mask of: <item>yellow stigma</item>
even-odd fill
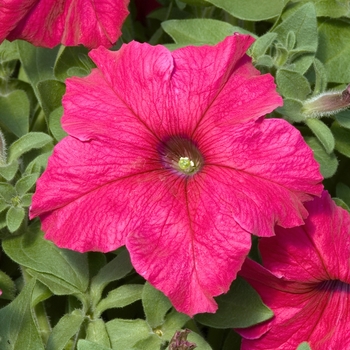
[[[180,157],[178,164],[179,168],[185,172],[187,172],[189,173],[193,171],[195,166],[194,162],[187,157]]]

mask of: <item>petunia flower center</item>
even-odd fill
[[[193,175],[201,169],[203,165],[203,157],[199,149],[195,143],[191,140],[186,137],[182,136],[174,136],[164,140],[160,144],[158,149],[163,167],[167,169],[172,170],[180,174],[189,175]]]

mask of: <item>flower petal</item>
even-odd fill
[[[121,33],[121,26],[128,13],[127,8],[129,0],[105,0],[101,1],[67,0],[43,0],[37,1],[34,5],[32,0],[30,7],[28,2],[18,4],[18,0],[10,0],[0,15],[0,19],[3,15],[11,27],[11,31],[7,30],[9,40],[22,39],[28,40],[34,45],[47,47],[51,48],[61,43],[67,46],[74,46],[82,44],[90,48],[97,47],[101,45],[108,47],[112,46],[117,40]],[[12,15],[15,11],[17,14],[20,10],[22,15],[16,18]]]
[[[197,313],[206,312],[215,312],[218,306],[212,297],[227,292],[232,281],[235,277],[250,249],[250,235],[234,222],[230,212],[230,208],[215,200],[203,198],[203,192],[207,190],[200,176],[188,180],[178,179],[173,183],[166,181],[158,185],[158,191],[161,195],[162,201],[152,201],[151,211],[147,210],[150,216],[148,224],[140,230],[136,230],[128,236],[126,245],[131,254],[131,259],[136,270],[152,284],[167,295],[177,310],[192,316]],[[169,191],[169,183],[176,193]]]
[[[321,198],[305,204],[309,213],[309,217],[304,226],[285,230],[281,228],[276,228],[276,236],[260,242],[260,249],[265,267],[272,271],[276,275],[283,276],[287,279],[297,281],[317,281],[338,279],[346,283],[350,283],[350,265],[349,261],[350,251],[350,216],[347,211],[335,205],[327,191],[324,191]]]
[[[139,194],[140,186],[143,182],[152,181],[156,183],[158,178],[154,173],[160,166],[159,160],[154,162],[145,162],[144,156],[148,150],[142,147],[142,140],[129,145],[125,143],[111,142],[102,144],[98,141],[81,142],[71,137],[67,137],[56,146],[53,154],[49,160],[48,167],[37,183],[37,189],[34,195],[30,212],[30,217],[40,216],[43,229],[46,233],[46,238],[52,240],[59,246],[80,251],[97,250],[107,252],[115,249],[124,243],[124,236],[129,232],[126,228],[138,222],[133,195],[143,197],[144,193]],[[155,150],[148,158],[154,158]]]
[[[240,273],[259,293],[264,303],[272,309],[275,315],[272,319],[259,325],[244,329],[236,329],[243,337],[241,350],[284,350],[295,349],[302,341],[307,341],[313,350],[334,349],[347,349],[350,345],[350,341],[348,336],[350,329],[349,301],[349,285],[335,281],[320,286],[316,283],[303,283],[286,281],[276,277],[253,261],[247,260]]]
[[[204,171],[215,175],[216,180],[206,186],[211,189],[210,193],[219,201],[226,197],[225,202],[231,207],[233,216],[243,229],[260,236],[269,236],[274,235],[274,225],[276,224],[286,227],[301,225],[307,214],[302,202],[311,199],[311,195],[320,194],[322,190],[321,177],[318,163],[314,160],[311,149],[307,146],[299,132],[286,121],[275,119],[262,120],[241,125],[232,125],[228,122],[220,125],[205,129],[199,129],[193,137],[201,147],[205,160]]]

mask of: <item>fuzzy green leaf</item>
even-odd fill
[[[177,44],[215,44],[223,40],[227,36],[231,35],[235,32],[247,34],[248,32],[238,27],[233,26],[228,23],[212,19],[190,19],[186,20],[169,20],[161,23],[162,27],[166,33],[170,35]]]
[[[339,113],[335,116],[336,119],[339,124],[340,125],[345,128],[350,129],[350,110],[346,110]]]
[[[207,0],[207,1],[220,8],[225,10],[233,16],[244,20],[259,21],[276,17],[281,13],[284,6],[283,0],[247,0],[243,1],[239,0]]]
[[[156,328],[164,323],[165,316],[168,311],[172,306],[168,298],[161,292],[155,288],[147,282],[146,282],[143,289],[142,298],[142,302],[146,317],[146,320],[152,328]]]
[[[18,168],[18,162],[19,161],[15,160],[10,163],[6,165],[2,166],[0,166],[0,176],[4,177],[7,181],[11,181],[14,177],[17,172]]]
[[[95,312],[99,315],[107,309],[124,307],[142,298],[143,285],[130,284],[126,285],[123,285],[118,288],[113,290],[108,293],[107,297],[101,300],[96,307]]]
[[[7,212],[6,217],[6,221],[8,229],[11,233],[15,232],[19,228],[23,221],[25,216],[25,210],[21,207],[15,207],[11,206]]]
[[[320,165],[320,171],[324,178],[328,178],[332,177],[335,173],[337,169],[338,165],[338,161],[334,153],[328,154],[325,150],[323,146],[318,140],[316,137],[305,137],[305,140],[312,149],[316,160]]]
[[[3,350],[26,349],[45,350],[35,324],[30,306],[32,297],[33,289],[36,282],[34,278],[32,281],[25,285],[25,286],[21,292],[11,303],[0,310],[0,318],[1,322],[0,333],[0,349]]]
[[[15,186],[15,188],[19,196],[22,196],[28,192],[34,185],[40,174],[36,173],[33,174],[25,176],[18,180]]]
[[[335,122],[331,125],[331,129],[335,138],[335,148],[337,151],[350,158],[350,130],[339,125],[339,123]]]
[[[281,23],[272,31],[278,34],[278,40],[282,43],[287,44],[286,40],[289,32],[294,32],[296,41],[295,51],[296,55],[298,53],[292,61],[295,70],[302,74],[304,74],[313,62],[318,42],[317,25],[315,8],[313,4],[309,2],[299,8]]]
[[[334,137],[332,133],[332,132],[327,125],[320,120],[315,118],[309,118],[305,121],[307,125],[322,144],[328,154],[332,153],[334,149],[335,143]]]
[[[63,109],[62,105],[51,112],[49,116],[49,128],[52,134],[57,141],[59,141],[68,135],[63,129],[61,125],[61,120],[63,113]]]
[[[286,117],[286,119],[292,122],[300,122],[305,121],[305,118],[302,113],[302,109],[303,105],[301,101],[293,99],[287,98],[285,100],[284,98],[284,102],[283,106],[278,108],[277,111]]]
[[[0,125],[5,128],[18,137],[25,135],[29,130],[29,122],[30,106],[29,101],[27,95],[24,91],[19,90],[15,90],[8,94],[0,96]]]
[[[136,343],[143,339],[147,338],[152,334],[152,330],[146,322],[146,321],[140,319],[132,320],[115,319],[106,323],[106,327],[111,343],[113,350],[131,350]]]
[[[308,81],[303,75],[298,72],[283,68],[277,70],[276,79],[278,90],[284,97],[292,99],[301,100],[305,100],[307,96],[311,93],[310,85]]]
[[[63,350],[69,341],[74,335],[78,333],[82,324],[84,320],[84,316],[81,310],[76,310],[72,312],[74,313],[64,315],[59,321],[53,329],[51,333],[46,346],[46,350]]]
[[[105,322],[101,319],[94,319],[89,322],[86,332],[86,339],[94,343],[110,348],[110,342],[108,334],[106,329]]]
[[[31,132],[21,137],[21,138],[16,141],[9,147],[8,154],[8,161],[9,163],[21,157],[25,153],[33,149],[41,148],[51,143],[53,139],[48,135],[44,133],[40,132]]]
[[[133,268],[132,263],[131,265],[130,257],[126,249],[120,252],[116,258],[115,258],[102,268],[97,275],[92,278],[91,285],[91,293],[92,301],[95,305],[99,302],[103,290],[110,282],[118,280],[126,276]]]
[[[319,94],[325,91],[327,86],[327,72],[322,62],[316,58],[315,58],[313,63],[313,67],[315,72],[315,85],[313,93],[315,95]]]
[[[340,83],[350,83],[350,77],[349,61],[350,53],[350,27],[348,21],[336,20],[324,20],[319,26],[319,47],[317,53],[317,57],[324,65],[327,72],[327,77],[329,82]]]
[[[90,71],[90,70],[94,65],[91,60],[88,56],[88,49],[83,46],[78,46],[74,47],[62,47],[60,52],[59,52],[57,60],[55,65],[54,70],[55,77],[63,82],[68,78],[72,76],[69,72],[72,68],[76,68],[80,69],[83,75],[87,75]],[[73,75],[77,76],[76,74]]]
[[[246,281],[241,278],[237,278],[232,284],[229,292],[216,298],[218,305],[218,311],[214,314],[199,314],[194,317],[199,322],[205,325],[216,328],[244,328],[267,320],[273,316],[272,311],[262,302],[260,297],[257,293]]]
[[[13,300],[15,297],[16,288],[15,284],[9,276],[4,272],[0,270],[0,289],[2,292],[0,298],[3,299]]]
[[[37,86],[40,102],[44,112],[47,117],[56,109],[61,106],[63,96],[65,92],[65,84],[59,81],[55,80],[46,80],[38,83]]]
[[[253,44],[251,48],[251,53],[252,57],[256,60],[261,56],[265,55],[268,49],[272,44],[277,37],[277,33],[266,33],[266,34],[258,38]]]
[[[104,346],[100,345],[90,341],[82,339],[81,338],[78,342],[77,349],[80,350],[109,350],[112,348],[108,348]]]
[[[308,343],[306,342],[304,342],[300,344],[297,348],[297,350],[311,350],[311,349]]]
[[[87,258],[85,254],[80,253],[64,249],[60,249],[51,242],[44,239],[40,230],[40,222],[36,221],[27,228],[28,232],[24,235],[3,241],[3,248],[6,253],[11,259],[20,264],[40,273],[54,276],[71,285],[78,290],[82,292],[86,291],[89,282]]]

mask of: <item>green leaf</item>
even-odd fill
[[[162,341],[161,340],[156,334],[152,334],[147,338],[139,341],[134,345],[132,349],[135,350],[150,350],[161,349],[161,345]]]
[[[278,40],[282,43],[288,44],[286,42],[288,34],[291,31],[295,33],[296,43],[295,51],[296,55],[292,62],[295,70],[302,74],[304,74],[313,62],[318,42],[317,29],[316,14],[315,9],[313,4],[309,2],[300,7],[280,24],[272,31],[278,34]]]
[[[95,305],[99,302],[103,290],[109,283],[120,279],[126,276],[133,268],[131,263],[129,254],[125,248],[118,255],[118,256],[111,261],[101,269],[97,275],[92,278],[90,290],[91,290],[91,296],[93,305]]]
[[[0,270],[0,289],[2,292],[1,296],[0,297],[2,299],[13,300],[15,297],[16,288],[15,284],[9,276],[4,272]]]
[[[260,57],[264,55],[269,48],[276,39],[277,37],[277,33],[266,33],[266,34],[258,38],[253,44],[251,48],[251,53],[252,57],[256,60]]]
[[[101,319],[94,319],[89,322],[86,332],[86,339],[94,343],[110,348],[110,342],[106,328],[104,321]]]
[[[37,97],[39,97],[37,86],[38,82],[50,79],[54,79],[53,69],[59,48],[59,46],[52,49],[48,49],[44,48],[36,47],[31,44],[27,42],[22,40],[17,41],[18,50],[21,62],[25,72],[30,82]]]
[[[190,319],[190,317],[185,314],[177,312],[174,308],[166,315],[165,320],[163,324],[160,329],[163,334],[162,338],[168,341],[170,341],[174,334],[176,330],[178,330],[182,328]]]
[[[119,350],[131,350],[136,343],[143,339],[147,338],[152,334],[152,330],[145,321],[140,319],[132,320],[115,319],[106,323],[107,331],[112,345],[112,349]]]
[[[25,135],[29,130],[29,122],[30,106],[29,101],[27,95],[24,91],[19,90],[15,90],[8,94],[0,96],[0,125],[4,127],[18,137]]]
[[[350,158],[350,130],[343,127],[338,124],[340,123],[334,122],[331,127],[331,129],[335,138],[335,148],[337,151]]]
[[[17,172],[18,168],[18,162],[19,161],[15,160],[10,163],[6,165],[2,166],[0,164],[0,176],[4,177],[7,181],[11,181],[14,177]]]
[[[317,53],[317,57],[324,65],[327,72],[327,77],[329,82],[340,83],[349,83],[350,81],[349,56],[350,58],[350,27],[348,22],[340,20],[324,20],[319,26],[319,45]]]
[[[1,62],[6,62],[19,59],[19,56],[17,48],[17,43],[15,42],[11,42],[6,40],[2,42],[0,46],[0,52]]]
[[[316,8],[317,16],[323,17],[330,17],[334,18],[343,17],[349,17],[350,15],[350,9],[348,0],[313,0],[315,4]]]
[[[36,173],[34,174],[33,174],[25,176],[18,180],[15,186],[15,188],[19,196],[22,196],[28,192],[34,185],[40,174]]]
[[[49,128],[52,134],[57,141],[59,141],[68,135],[63,129],[61,125],[61,120],[63,113],[63,109],[62,105],[51,112],[49,116]]]
[[[123,285],[118,288],[113,290],[108,293],[107,297],[101,300],[96,307],[95,312],[97,317],[105,311],[105,310],[113,308],[119,308],[124,307],[142,298],[143,285],[130,284],[128,285]]]
[[[336,195],[345,202],[348,207],[350,207],[350,187],[349,187],[341,182],[337,184],[336,189]]]
[[[305,100],[307,96],[311,93],[310,85],[308,81],[303,75],[298,72],[283,68],[277,70],[276,79],[278,90],[284,97],[292,99],[301,100]]]
[[[336,119],[339,124],[340,125],[345,128],[350,129],[350,110],[346,110],[339,113],[335,116]]]
[[[220,8],[225,10],[233,16],[244,20],[259,21],[276,17],[280,15],[284,6],[283,0],[244,0],[246,1],[238,0],[207,0],[207,1]]]
[[[142,302],[146,318],[147,323],[153,328],[155,328],[163,324],[165,319],[166,314],[172,306],[168,298],[160,291],[155,288],[147,282],[146,282],[143,289],[142,298]]]
[[[303,105],[301,101],[293,99],[287,98],[286,98],[282,107],[277,108],[277,112],[285,116],[285,119],[289,120],[291,122],[300,122],[305,121],[305,118],[302,113],[302,109]]]
[[[205,0],[181,0],[182,3],[184,3],[194,6],[209,6],[212,5]],[[181,6],[181,3],[179,8],[182,10],[185,8]]]
[[[307,125],[322,144],[328,154],[332,153],[334,149],[335,143],[335,141],[332,133],[328,126],[320,120],[315,118],[309,118],[305,121]]]
[[[245,328],[267,320],[273,316],[272,311],[267,306],[263,304],[259,295],[246,281],[239,277],[232,284],[230,289],[227,294],[224,294],[216,298],[218,305],[218,311],[214,314],[199,314],[195,316],[195,320],[205,325],[216,328]]]
[[[15,207],[11,206],[7,212],[6,216],[6,220],[7,226],[9,230],[11,233],[15,232],[19,228],[23,221],[25,216],[25,210],[21,207]]]
[[[315,58],[313,63],[313,67],[315,72],[315,85],[313,93],[315,95],[317,95],[325,91],[327,86],[327,72],[322,62],[316,58]]]
[[[32,161],[29,163],[25,171],[24,175],[26,175],[34,173],[39,173],[44,169],[46,168],[47,163],[48,159],[52,152],[50,151],[51,152],[47,152],[43,153],[37,157]]]
[[[166,33],[170,35],[177,44],[215,44],[223,40],[227,36],[232,35],[234,32],[249,33],[241,28],[233,26],[225,22],[212,19],[189,19],[187,20],[169,20],[161,23],[162,27]]]
[[[74,286],[55,276],[48,274],[40,272],[35,271],[31,269],[27,268],[27,270],[26,270],[31,276],[35,278],[47,287],[53,294],[58,295],[74,295],[80,299],[82,299],[82,293]]]
[[[48,135],[44,133],[40,132],[31,132],[21,137],[21,138],[16,141],[9,147],[8,154],[8,161],[9,163],[21,157],[25,153],[33,149],[41,148],[47,145],[52,142],[52,138]]]
[[[44,350],[42,342],[34,322],[32,312],[30,308],[33,290],[33,289],[36,282],[34,278],[32,281],[25,285],[25,286],[19,295],[11,303],[0,310],[0,318],[1,322],[0,333],[0,346],[1,350],[27,349]]]
[[[0,182],[0,197],[1,197],[9,204],[13,203],[12,202],[12,198],[16,196],[17,194],[17,193],[14,187],[8,183],[2,182]]]
[[[83,46],[77,46],[75,47],[62,47],[57,59],[54,70],[55,77],[63,82],[68,78],[73,75],[69,73],[75,68],[75,73],[77,68],[81,74],[73,74],[77,76],[87,75],[91,69],[94,65],[88,56],[88,49]]]
[[[338,161],[334,153],[328,154],[325,150],[323,146],[318,140],[316,137],[305,137],[305,140],[312,149],[316,160],[320,165],[320,171],[324,178],[328,178],[332,177],[335,173],[337,169],[338,165]]]
[[[311,349],[308,343],[306,342],[302,342],[297,348],[297,350],[311,350]]]
[[[55,80],[46,80],[38,83],[37,86],[40,102],[44,112],[47,117],[56,109],[61,106],[62,98],[65,92],[65,84],[59,81]]]
[[[189,342],[194,343],[197,345],[196,350],[212,350],[212,349],[208,343],[198,334],[194,332],[191,332],[188,336],[188,338],[187,338]]]
[[[13,260],[19,264],[38,272],[54,276],[71,285],[80,291],[85,292],[88,286],[89,280],[87,259],[86,254],[84,254],[64,249],[60,249],[51,242],[44,239],[41,231],[40,231],[40,222],[36,221],[27,228],[27,234],[3,241],[3,248],[6,254]]]
[[[109,350],[112,348],[108,348],[104,346],[97,344],[87,340],[81,339],[78,341],[77,348],[79,350]]]
[[[53,329],[49,337],[48,342],[46,346],[46,350],[64,350],[66,345],[73,336],[78,333],[82,324],[84,320],[84,316],[81,310],[76,310],[72,312],[74,313],[64,315]]]
[[[338,198],[332,198],[336,204],[336,205],[341,207],[342,208],[346,210],[350,213],[350,208],[342,199]]]

